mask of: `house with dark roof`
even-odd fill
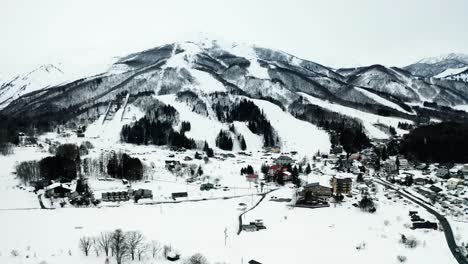
[[[279,156],[276,160],[275,158],[275,164],[277,165],[286,166],[291,164],[295,161],[290,157],[285,155],[283,155]]]
[[[65,184],[59,183],[53,183],[45,188],[45,197],[48,198],[63,198],[68,196],[72,192],[72,188],[69,186]]]
[[[325,198],[330,197],[332,194],[332,188],[327,186],[322,185],[318,182],[314,182],[316,183],[310,183],[304,186],[303,189],[302,193],[304,196],[308,196],[306,194],[311,193],[309,194],[316,197]]]

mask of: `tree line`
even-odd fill
[[[468,124],[464,123],[450,122],[443,122],[441,123],[421,126],[412,130],[409,134],[405,135],[400,145],[400,152],[410,159],[425,162],[437,162],[441,163],[450,162],[457,162],[464,163],[468,162],[468,140],[466,140],[466,135],[468,135]]]
[[[166,258],[173,253],[179,255],[177,250],[173,249],[170,245],[164,245],[155,240],[148,240],[140,231],[124,231],[121,229],[117,229],[112,232],[102,232],[96,236],[83,236],[79,239],[78,246],[79,249],[86,257],[94,253],[97,257],[101,256],[106,257],[105,263],[109,263],[109,259],[113,258],[117,264],[122,264],[135,261],[136,260],[141,261],[145,259],[156,259],[160,257]],[[206,257],[199,253],[195,253],[184,260],[184,264],[207,264],[209,263]]]

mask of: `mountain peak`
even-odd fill
[[[448,53],[450,54],[439,55],[441,56],[431,57],[425,58],[417,62],[418,63],[430,64],[434,64],[449,60],[456,60],[468,64],[468,55],[461,53]]]

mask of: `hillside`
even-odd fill
[[[212,40],[201,40],[174,43],[123,56],[112,65],[108,71],[66,83],[61,71],[53,66],[41,68],[2,87],[4,101],[0,113],[10,121],[10,127],[26,130],[32,126],[39,131],[51,131],[59,124],[74,127],[90,126],[89,135],[102,137],[111,142],[120,140],[119,133],[123,126],[131,124],[146,115],[142,101],[155,100],[175,107],[179,120],[173,120],[174,131],[178,130],[182,121],[191,121],[194,130],[187,132],[187,136],[201,142],[206,141],[213,147],[219,129],[227,129],[236,121],[250,145],[259,146],[264,141],[269,145],[276,143],[289,150],[301,148],[310,152],[327,149],[329,142],[324,130],[299,120],[287,112],[292,104],[302,97],[309,99],[301,103],[322,107],[361,123],[367,136],[374,138],[389,138],[389,126],[396,127],[400,121],[408,123],[416,122],[421,116],[451,120],[456,116],[460,120],[468,120],[468,115],[463,112],[455,112],[449,108],[428,110],[420,107],[426,101],[435,101],[443,107],[468,104],[468,83],[443,79],[426,80],[415,76],[409,71],[394,67],[390,68],[380,65],[359,68],[334,70],[314,62],[304,60],[284,52],[245,44],[230,43]],[[271,132],[259,132],[254,136],[248,135],[242,122],[265,122],[251,119],[224,119],[219,116],[221,106],[225,114],[230,115],[233,107],[242,98],[252,99],[272,126]],[[306,134],[313,135],[323,144],[303,144],[307,139]],[[304,131],[291,129],[289,127],[304,127]],[[397,131],[401,135],[407,131]],[[233,142],[236,150],[238,142]]]

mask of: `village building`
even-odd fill
[[[447,189],[452,190],[457,189],[458,186],[463,186],[464,180],[462,179],[454,178],[450,178],[449,180],[448,178],[446,185]]]
[[[440,178],[448,178],[450,176],[450,172],[448,168],[442,167],[443,168],[439,168],[436,173],[436,176]]]
[[[399,161],[399,168],[405,170],[409,169],[410,167],[410,165],[407,159],[403,158],[400,158]]]
[[[180,161],[172,160],[165,160],[165,168],[169,170],[172,170],[176,168],[176,166],[180,166]]]
[[[330,184],[332,188],[334,194],[347,194],[351,192],[352,188],[352,180],[350,177],[342,176],[335,176],[330,179]]]
[[[258,174],[252,173],[251,174],[247,174],[246,176],[246,180],[249,182],[257,182],[258,180]]]
[[[397,173],[397,168],[396,161],[392,159],[387,159],[387,160],[383,162],[382,167],[385,172],[389,174],[395,174],[396,171]]]
[[[277,146],[273,146],[275,147],[271,147],[270,151],[273,153],[280,153],[281,152],[281,148]]]
[[[54,183],[46,187],[45,188],[45,197],[48,198],[64,198],[68,196],[69,196],[72,191],[72,189],[69,185],[60,183]]]
[[[319,182],[314,182],[316,183],[310,183],[304,186],[302,192],[302,194],[304,197],[310,194],[311,195],[318,198],[327,198],[331,196],[332,194],[332,188],[328,186],[321,185]]]
[[[291,164],[295,161],[290,157],[285,155],[281,155],[281,157],[280,155],[277,159],[276,158],[274,163],[277,165],[286,166]]]
[[[424,185],[426,184],[428,180],[427,181],[426,177],[420,176],[416,176],[413,178],[414,184],[419,185]]]
[[[338,155],[344,152],[342,151],[344,150],[342,145],[337,145],[333,147],[332,147],[330,151],[330,154],[333,154]]]

